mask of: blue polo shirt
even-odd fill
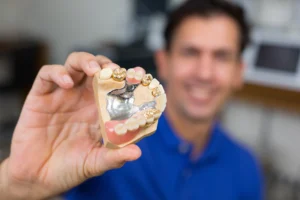
[[[65,196],[67,200],[199,200],[263,200],[263,180],[261,171],[258,163],[249,150],[239,144],[226,134],[219,124],[215,124],[211,133],[210,139],[204,151],[198,159],[193,161],[188,157],[192,149],[191,145],[186,143],[178,137],[165,115],[163,115],[159,120],[157,131],[155,134],[140,141],[138,144],[142,151],[142,156],[138,160],[126,163],[122,168],[109,171],[101,176],[90,179],[77,187],[68,192]]]

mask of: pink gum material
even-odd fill
[[[125,123],[125,120],[118,121],[114,120],[116,121],[109,121],[105,123],[105,127],[107,135],[108,140],[112,143],[117,145],[125,143],[130,141],[131,140],[139,133],[140,129],[140,128],[134,131],[127,131],[127,133],[123,135],[117,135],[114,130],[114,128],[117,124],[124,123]]]

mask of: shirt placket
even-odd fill
[[[186,187],[193,173],[192,166],[190,161],[189,156],[191,152],[191,147],[189,144],[185,143],[180,143],[178,146],[178,152],[182,157],[184,161],[178,174],[178,179],[176,186],[177,186],[175,190],[176,196],[175,195],[174,199],[182,200],[186,200],[188,199]]]

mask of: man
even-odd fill
[[[156,53],[159,76],[164,81],[168,100],[166,111],[159,120],[157,132],[152,136],[144,139],[138,143],[139,149],[135,144],[118,150],[109,150],[100,146],[98,134],[93,125],[97,123],[97,113],[91,87],[91,77],[99,68],[118,67],[105,57],[73,52],[67,60],[64,67],[59,65],[43,66],[27,98],[13,137],[11,156],[1,164],[0,173],[2,199],[41,199],[66,192],[65,197],[70,200],[93,199],[187,199],[258,200],[263,199],[263,188],[262,177],[259,166],[250,152],[229,137],[216,121],[216,115],[230,94],[242,86],[243,63],[241,59],[241,55],[248,41],[248,28],[242,9],[225,1],[211,0],[200,1],[192,0],[185,3],[171,14],[165,32],[166,48]]]

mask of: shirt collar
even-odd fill
[[[192,149],[192,145],[188,143],[182,139],[177,135],[175,130],[171,123],[169,121],[165,113],[163,113],[159,120],[158,125],[159,134],[162,138],[162,140],[166,146],[170,149],[174,151],[180,151],[178,152],[184,154],[188,154],[190,153]],[[222,134],[224,133],[219,123],[215,122],[212,129],[211,134],[211,136],[204,150],[197,160],[194,162],[200,162],[216,158],[220,153],[221,152],[222,138]]]

